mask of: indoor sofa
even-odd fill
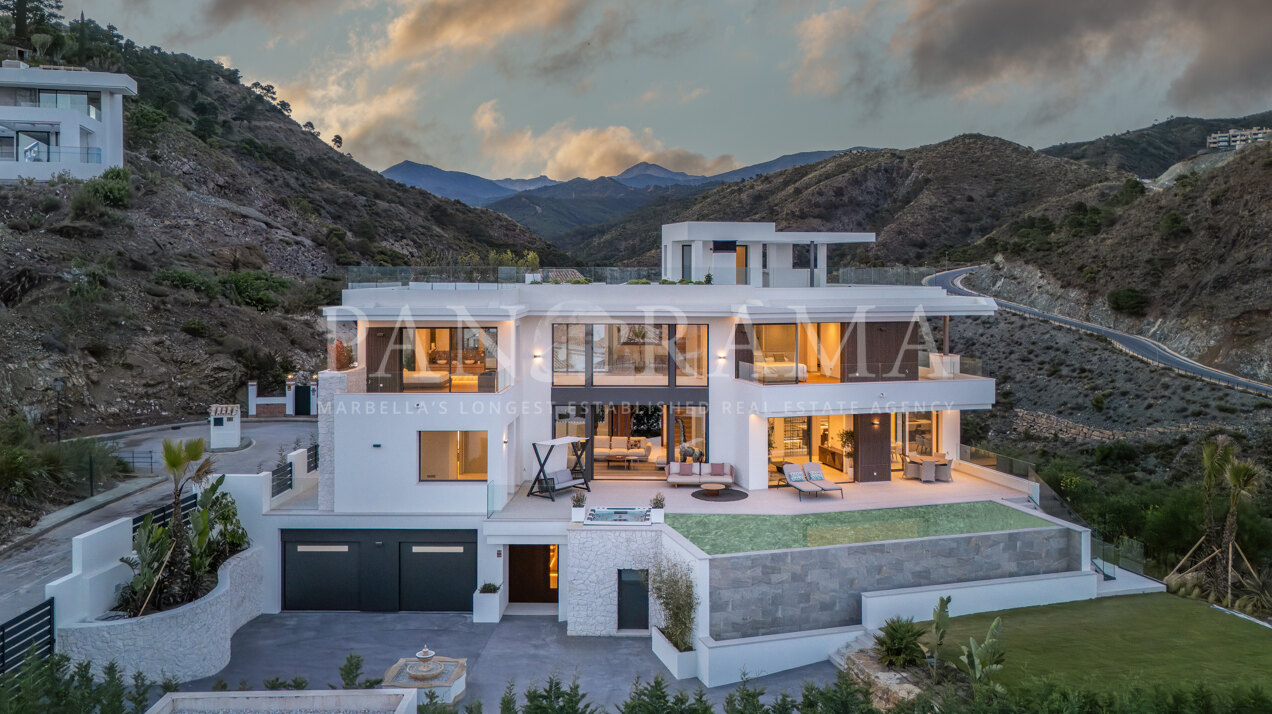
[[[652,450],[652,446],[646,437],[613,436],[599,435],[594,437],[593,450],[593,458],[595,462],[607,461],[612,457],[616,459],[625,458],[647,461]]]

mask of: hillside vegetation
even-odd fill
[[[451,263],[468,254],[538,251],[547,262],[566,259],[525,228],[497,214],[397,184],[358,164],[289,117],[290,108],[268,87],[241,85],[236,71],[205,60],[140,47],[91,21],[72,23],[67,34],[79,37],[61,60],[97,70],[126,72],[138,80],[140,97],[126,101],[126,167],[89,182],[68,180],[0,186],[0,249],[6,257],[0,279],[0,412],[21,412],[47,433],[53,431],[55,378],[66,382],[62,398],[65,433],[93,432],[202,415],[210,402],[235,401],[247,378],[260,379],[266,389],[279,388],[284,373],[316,369],[324,356],[324,339],[315,308],[339,300],[339,266],[361,264]]]
[[[1127,171],[1146,179],[1156,178],[1174,164],[1204,150],[1207,135],[1229,129],[1266,126],[1272,123],[1272,112],[1264,112],[1240,118],[1228,119],[1203,119],[1187,117],[1178,117],[1147,127],[1093,140],[1060,144],[1043,149],[1043,153],[1080,162],[1092,166],[1112,171]]]
[[[977,247],[983,257],[999,254],[998,269],[982,271],[971,283],[1004,297],[1154,337],[1193,358],[1265,380],[1272,378],[1272,258],[1272,146],[1264,144],[1243,148],[1229,162],[1205,172],[1182,175],[1164,190],[1144,192],[1130,184],[1092,192],[1085,203],[1055,202],[995,233]]]
[[[1005,140],[981,135],[963,135],[940,143],[907,150],[867,150],[844,153],[829,159],[714,188],[690,200],[670,200],[653,203],[609,225],[571,232],[556,239],[557,244],[586,262],[601,264],[612,261],[656,265],[660,224],[691,220],[771,221],[781,230],[878,232],[878,242],[856,258],[862,262],[911,263],[940,259],[950,250],[976,241],[1026,210],[1047,201],[1117,177],[1113,173],[1044,155]]]

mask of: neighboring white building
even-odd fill
[[[1246,129],[1231,129],[1227,131],[1210,134],[1207,139],[1207,149],[1226,150],[1238,149],[1248,144],[1258,142],[1267,141],[1272,138],[1272,129],[1257,127]]]
[[[241,445],[241,429],[240,408],[239,404],[214,404],[209,407],[209,425],[210,431],[209,448],[213,450],[221,450],[238,449]]]
[[[713,285],[417,283],[345,289],[341,305],[324,309],[336,345],[353,348],[353,366],[321,372],[317,402],[319,437],[317,492],[271,493],[264,478],[244,477],[231,483],[245,525],[266,560],[265,610],[470,610],[479,623],[514,614],[555,614],[575,636],[643,632],[657,621],[643,575],[659,559],[688,564],[701,599],[695,635],[697,677],[710,686],[814,662],[891,614],[929,616],[938,596],[956,589],[954,614],[1093,597],[1098,591],[1087,530],[1035,512],[1038,485],[998,471],[960,445],[962,411],[991,408],[996,386],[958,355],[942,353],[932,329],[945,320],[994,315],[995,301],[927,286],[825,285],[825,243],[870,241],[870,234],[782,234],[770,224],[711,224],[665,226],[663,273],[669,281],[711,270]],[[767,532],[779,542],[709,548],[693,535],[692,519],[725,517],[722,528],[742,516],[793,517]],[[570,495],[583,491],[591,507],[644,507],[656,492],[666,495],[666,524],[614,526],[571,523]],[[815,462],[840,489],[804,499],[784,476],[785,468]],[[727,501],[672,484],[704,473],[721,475],[734,486]],[[549,440],[557,440],[544,473],[580,482],[547,498],[538,465]],[[826,529],[798,519],[849,511],[870,522]],[[793,267],[790,247],[811,244],[812,267]],[[943,507],[964,512],[947,531]],[[500,586],[497,595],[475,593],[483,582]],[[934,506],[936,511],[897,511],[908,506]],[[742,246],[757,260],[738,261]]]
[[[63,173],[79,179],[94,178],[108,168],[123,165],[123,97],[137,95],[137,82],[128,75],[59,67],[30,67],[17,60],[5,60],[0,68],[0,181],[28,178],[43,182]]]

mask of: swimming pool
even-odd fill
[[[988,501],[962,503],[790,515],[716,514],[666,514],[666,523],[708,554],[712,555],[954,535],[1055,526],[1052,522],[1008,506]]]

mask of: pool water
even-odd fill
[[[1053,522],[999,503],[980,501],[963,503],[791,515],[717,514],[666,514],[666,523],[706,553],[710,555],[967,534],[1054,526]]]

